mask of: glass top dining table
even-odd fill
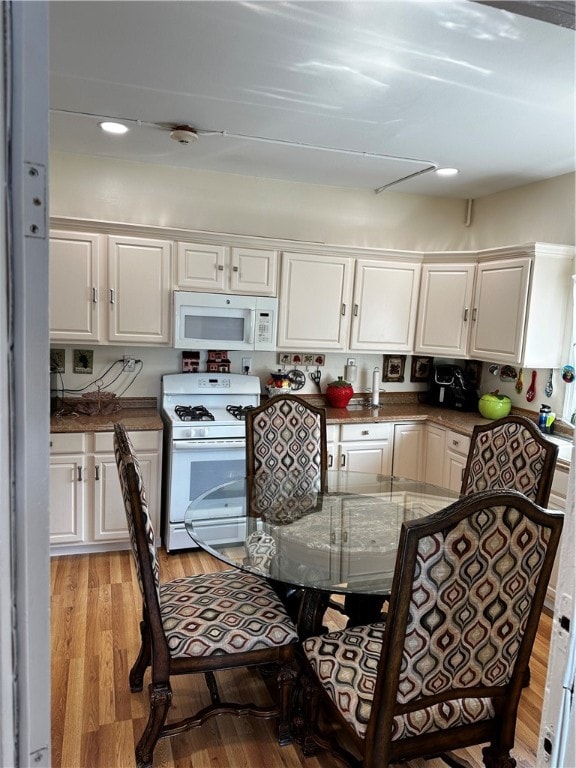
[[[423,517],[446,507],[458,498],[458,494],[452,490],[399,477],[335,470],[313,475],[297,469],[234,479],[211,489],[195,499],[188,507],[185,517],[186,530],[196,544],[222,561],[240,570],[253,572],[292,589],[303,590],[304,599],[300,599],[297,619],[303,635],[313,634],[321,628],[321,619],[331,594],[346,594],[347,612],[352,623],[377,617],[384,598],[391,590],[401,525],[405,521]]]

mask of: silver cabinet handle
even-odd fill
[[[469,309],[467,306],[464,310],[464,321],[465,323],[468,319]]]
[[[472,312],[472,321],[476,321],[477,317],[477,308],[475,307]]]
[[[348,532],[345,530],[343,533],[343,540],[345,544],[348,540]]]
[[[233,266],[233,271],[235,272],[239,272],[239,267],[237,266]]]
[[[347,304],[343,303],[341,312],[342,316],[345,316],[346,312],[346,305]]]
[[[341,457],[341,467],[345,467],[346,463],[346,456],[344,453]]]
[[[78,466],[77,469],[77,480],[78,482],[82,482],[83,478],[83,470],[82,466]]]
[[[458,446],[459,445],[459,441],[457,440],[453,440],[452,443],[454,446]]]
[[[115,289],[111,288],[109,292],[110,298],[110,304],[114,305],[115,303]]]
[[[93,303],[97,303],[97,289],[93,287],[92,290],[92,301]]]
[[[356,304],[354,306],[354,316],[357,317],[359,312],[359,306],[360,305]]]
[[[100,480],[100,468],[98,464],[96,464],[95,467],[95,480],[98,481]]]
[[[363,435],[368,435],[370,434],[369,430],[362,430],[361,433]]]
[[[221,264],[219,264],[218,267],[218,271],[224,271],[224,266]]]
[[[328,456],[328,468],[332,468],[333,466],[333,456],[334,455],[330,454]]]

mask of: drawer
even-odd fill
[[[376,440],[388,440],[392,438],[393,422],[381,422],[379,423],[363,423],[342,425],[341,430],[341,441]]]
[[[139,451],[155,451],[159,450],[158,431],[135,431],[129,432],[129,436],[136,454]],[[94,453],[113,453],[114,449],[113,440],[113,432],[100,432],[94,434]]]
[[[63,454],[76,454],[85,452],[85,433],[50,433],[50,455]]]
[[[468,456],[471,442],[471,438],[451,430],[447,430],[446,437],[446,450],[459,454],[463,456]]]

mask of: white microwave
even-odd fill
[[[251,351],[274,351],[276,344],[277,312],[278,299],[269,297],[200,293],[188,291],[174,291],[174,326],[173,343],[175,348],[195,350],[217,349]]]

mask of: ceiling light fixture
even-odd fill
[[[458,175],[460,169],[454,168],[446,167],[444,168],[436,168],[435,173],[440,176],[447,177]]]
[[[98,123],[99,127],[105,132],[117,135],[122,135],[128,132],[129,128],[124,124],[112,121],[103,121]]]

